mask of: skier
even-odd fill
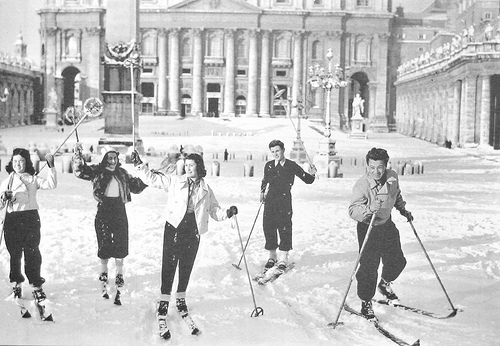
[[[356,274],[357,282],[357,293],[361,301],[361,312],[367,319],[375,318],[371,301],[378,286],[378,291],[389,300],[398,300],[397,296],[391,288],[391,283],[400,275],[406,264],[406,260],[402,251],[399,232],[391,218],[391,213],[393,206],[409,221],[413,220],[412,214],[404,208],[406,204],[401,194],[397,172],[387,168],[389,156],[386,150],[378,148],[373,148],[366,154],[367,172],[354,184],[349,211],[349,216],[357,222],[358,245],[360,250],[369,227],[371,217],[375,214],[372,230],[360,258],[359,267]],[[381,259],[383,266],[380,280],[377,286],[378,270]]]
[[[179,277],[176,296],[176,308],[183,318],[188,316],[188,309],[186,303],[186,293],[200,241],[200,235],[208,231],[208,217],[210,216],[217,221],[225,220],[237,214],[238,210],[236,206],[232,206],[228,209],[221,208],[212,190],[205,181],[206,171],[202,156],[196,153],[188,154],[185,159],[185,174],[181,176],[164,174],[152,171],[142,161],[137,152],[133,152],[130,158],[137,168],[140,175],[149,186],[164,189],[167,194],[167,201],[164,214],[165,220],[161,280],[161,295],[157,307],[157,312],[161,338],[167,339],[171,336],[166,324],[166,317],[169,305],[173,283],[177,267],[179,267]]]
[[[124,259],[128,254],[128,221],[125,204],[131,201],[131,193],[139,194],[147,187],[141,179],[131,176],[121,165],[119,161],[119,152],[109,146],[105,146],[101,151],[103,156],[101,162],[96,165],[87,165],[81,153],[82,149],[81,144],[77,143],[73,160],[73,170],[76,177],[93,182],[93,195],[97,202],[97,213],[95,219],[95,228],[98,246],[97,256],[100,260],[100,270],[99,281],[101,281],[103,297],[109,298],[106,287],[108,283],[108,263],[110,258],[115,258],[116,269],[115,284],[118,290],[115,303],[120,306],[119,295],[119,288],[124,287],[123,269]]]
[[[33,295],[38,304],[46,299],[46,295],[42,287],[45,281],[41,274],[42,257],[39,248],[41,235],[40,231],[41,226],[36,195],[38,189],[49,190],[57,187],[57,177],[53,155],[47,154],[45,158],[49,168],[46,179],[37,175],[28,150],[21,148],[15,148],[12,157],[6,168],[9,177],[0,184],[0,204],[8,210],[4,221],[5,243],[10,256],[10,282],[14,284],[13,289],[14,298],[22,298],[22,284],[25,280],[21,272],[22,257],[24,252],[25,273],[34,290]]]
[[[316,170],[312,165],[313,175],[306,172],[295,162],[285,158],[285,152],[284,143],[279,140],[272,140],[269,144],[269,148],[274,159],[267,162],[264,168],[264,176],[262,180],[261,187],[260,201],[265,203],[264,207],[263,222],[263,229],[265,237],[265,249],[269,251],[269,258],[265,266],[265,270],[275,267],[282,271],[286,270],[288,263],[288,258],[289,252],[292,248],[292,204],[291,189],[296,175],[298,177],[307,184],[314,183]],[[276,250],[279,249],[279,257]],[[278,242],[278,233],[280,242]]]

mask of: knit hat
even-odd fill
[[[119,152],[111,146],[109,145],[105,145],[105,146],[101,148],[101,156],[102,154],[101,162],[103,162],[106,157],[107,154],[111,152],[117,153],[116,154],[118,157],[119,153]]]

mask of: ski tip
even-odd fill
[[[26,311],[23,312],[22,310],[21,313],[22,318],[31,318],[31,314],[27,309]]]
[[[339,326],[345,325],[344,324],[344,322],[332,322],[327,325],[327,326],[334,329]]]
[[[54,322],[52,314],[48,315],[47,317],[43,318],[43,321],[52,322]]]
[[[114,303],[116,305],[121,306],[122,304],[120,300],[115,300]]]
[[[242,270],[242,268],[235,264],[232,264],[233,266],[239,270]]]
[[[164,332],[162,332],[160,333],[160,337],[163,339],[167,340],[171,338],[171,334],[169,330],[168,330]]]
[[[193,335],[200,335],[201,333],[201,332],[198,328],[194,328],[191,333]]]
[[[411,345],[412,346],[420,346],[420,342],[419,338],[416,342]]]
[[[101,298],[105,299],[109,299],[109,295],[107,293],[101,296],[103,297]]]

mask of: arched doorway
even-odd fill
[[[81,100],[79,99],[80,83],[80,70],[72,66],[66,68],[62,71],[63,83],[63,101],[62,99],[63,112],[67,110],[70,107],[77,106],[81,105]]]
[[[191,113],[191,96],[187,94],[183,94],[181,100],[181,117],[187,117],[185,116]]]
[[[353,106],[352,108],[353,101],[358,93],[364,101],[364,109],[361,115],[364,118],[368,118],[370,109],[369,110],[370,98],[369,89],[368,85],[369,81],[367,74],[363,72],[357,72],[350,76],[350,81],[348,93],[348,118],[349,124],[353,114]]]

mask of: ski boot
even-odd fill
[[[387,298],[386,299],[391,301],[393,300],[397,300],[399,299],[397,295],[394,292],[391,287],[391,283],[386,281],[382,278],[381,279],[378,285],[378,291],[383,295]]]
[[[171,334],[167,325],[167,318],[169,302],[167,301],[159,301],[157,304],[157,319],[160,337],[166,340],[171,338]]]
[[[102,272],[99,277],[99,281],[101,282],[101,293],[103,298],[105,299],[109,299],[109,295],[107,290],[108,280],[108,273],[106,272]]]

